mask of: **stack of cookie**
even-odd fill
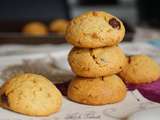
[[[77,76],[71,82],[68,89],[68,97],[72,100],[80,103],[93,105],[97,105],[113,103],[120,101],[125,97],[126,93],[126,87],[123,82],[116,74],[120,72],[127,63],[127,59],[123,51],[118,45],[120,41],[122,41],[125,34],[125,29],[122,22],[116,17],[112,15],[105,12],[99,11],[92,12],[88,12],[81,15],[77,17],[72,20],[67,28],[65,37],[68,42],[75,46],[70,52],[68,58],[69,63],[73,71]]]

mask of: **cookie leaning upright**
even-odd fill
[[[116,17],[108,13],[100,11],[96,11],[92,12],[88,12],[81,15],[73,19],[69,24],[67,28],[65,37],[67,41],[77,47],[88,48],[94,48],[108,46],[112,46],[119,43],[119,42],[123,40],[125,33],[125,29],[123,23]]]
[[[57,88],[47,79],[44,77],[40,75],[32,74],[21,74],[23,75],[19,75],[7,81],[1,88],[0,92],[1,102],[1,106],[10,110],[20,113],[28,115],[37,116],[46,116],[59,111],[61,107],[62,102],[62,98],[61,94]]]
[[[128,59],[128,64],[124,67],[120,73],[120,77],[125,81],[127,82],[125,83],[137,84],[141,84],[150,83],[157,80],[159,77],[160,79],[160,67],[158,63],[157,63],[151,58],[145,55],[135,55],[133,56],[129,56]]]

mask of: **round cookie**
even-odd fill
[[[123,69],[120,73],[120,77],[128,83],[136,84],[149,83],[156,80],[160,77],[160,66],[151,58],[145,55],[136,55],[128,57],[128,63]]]
[[[3,107],[14,111],[20,113],[33,116],[46,116],[59,111],[62,103],[62,97],[60,92],[59,91],[49,80],[42,76],[41,75],[31,74],[27,73],[29,74],[25,74],[19,75],[7,81],[2,87],[0,91],[1,102],[1,106]]]
[[[126,87],[122,80],[116,75],[112,75],[112,76],[103,77],[95,78],[85,78],[77,77],[73,80],[71,82],[69,85],[68,90],[68,98],[76,102],[85,104],[94,105],[100,105],[114,103],[118,102],[124,99],[127,91]]]
[[[113,46],[111,47],[105,47],[101,48],[89,49],[73,48],[70,52],[68,58],[68,60],[72,70],[76,75],[84,77],[97,77],[110,75],[115,74],[120,72],[125,65],[126,65],[127,61],[126,57],[121,48],[117,46]]]
[[[27,24],[23,27],[22,32],[29,35],[41,36],[42,35],[47,35],[48,33],[47,27],[42,23],[40,22],[31,22]]]
[[[65,37],[67,41],[75,46],[85,48],[94,48],[108,46],[112,46],[119,43],[119,42],[123,40],[125,33],[125,29],[123,23],[116,17],[108,13],[100,11],[91,11],[93,12],[88,12],[83,14],[79,16],[74,18],[69,24],[67,28]]]
[[[62,19],[57,19],[59,20],[55,20],[50,23],[49,28],[51,32],[56,33],[62,35],[64,35],[68,24],[69,22],[69,21]]]

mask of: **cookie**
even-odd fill
[[[136,55],[128,57],[128,63],[123,69],[120,73],[120,77],[128,83],[136,84],[149,83],[156,80],[160,77],[160,66],[151,58],[145,55]]]
[[[41,36],[49,34],[48,33],[47,27],[42,23],[40,22],[32,22],[27,24],[23,27],[22,32],[29,35]]]
[[[56,20],[55,20],[51,22],[49,26],[49,30],[54,33],[61,34],[59,35],[64,35],[68,24],[70,22],[68,20],[60,19]]]
[[[19,75],[7,81],[2,87],[0,91],[1,102],[1,106],[10,110],[20,113],[33,116],[46,116],[59,111],[62,103],[62,98],[61,94],[57,88],[47,79],[41,75],[31,74],[28,73],[26,74]]]
[[[84,77],[97,77],[110,75],[115,74],[120,72],[125,65],[126,65],[127,61],[126,57],[121,48],[117,46],[113,46],[111,47],[107,47],[91,49],[86,49],[76,48],[74,47],[70,52],[68,56],[68,60],[72,70],[76,75]]]
[[[88,12],[83,14],[79,16],[74,18],[70,23],[67,28],[65,37],[67,41],[75,46],[85,48],[94,48],[108,46],[112,46],[117,44],[121,41],[123,40],[125,33],[125,29],[123,23],[116,17],[108,13],[100,11],[91,11],[93,12]]]
[[[115,103],[120,101],[124,99],[127,91],[126,88],[126,87],[122,80],[116,75],[112,75],[112,76],[103,77],[95,78],[86,78],[76,77],[74,80],[73,79],[69,85],[68,90],[68,98],[72,100],[73,101],[84,104],[93,105],[99,105]]]

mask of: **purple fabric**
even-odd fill
[[[132,84],[126,84],[128,88],[128,90],[132,90],[130,91],[137,89],[138,89],[141,94],[146,98],[152,101],[160,103],[160,78],[154,82],[147,84],[136,85]]]

